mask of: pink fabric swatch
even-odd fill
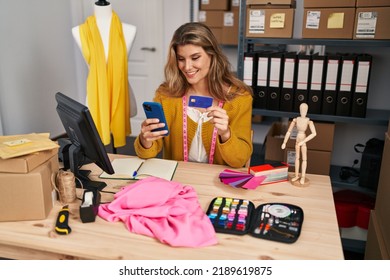
[[[217,240],[215,232],[210,220],[200,207],[197,195],[194,189],[190,186],[185,186],[177,182],[169,181],[154,177],[150,177],[145,179],[140,180],[135,183],[125,187],[114,196],[114,200],[110,203],[100,205],[98,215],[102,218],[110,222],[122,221],[130,232],[157,238],[161,242],[176,247],[202,247],[217,244]]]
[[[262,184],[262,182],[268,177],[264,176],[255,176],[252,178],[247,182],[243,185],[240,187],[247,189],[255,189]]]

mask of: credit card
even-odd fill
[[[189,106],[192,107],[203,108],[207,108],[211,106],[212,106],[213,100],[213,98],[204,96],[198,96],[192,95],[194,96],[190,96],[189,101]]]

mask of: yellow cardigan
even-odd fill
[[[222,144],[218,136],[214,157],[214,163],[218,164],[227,165],[236,168],[243,167],[251,156],[253,148],[251,140],[252,96],[247,92],[243,95],[239,95],[230,101],[224,102],[223,109],[225,109],[229,117],[229,125],[231,132],[231,138]],[[170,134],[161,139],[154,141],[151,148],[145,149],[141,144],[138,136],[135,141],[134,145],[137,156],[141,158],[152,158],[157,156],[159,152],[163,149],[163,158],[176,160],[180,161],[184,160],[183,149],[183,113],[182,98],[172,97],[163,94],[163,91],[160,87],[156,92],[154,101],[161,103],[165,114]],[[207,154],[209,154],[214,126],[209,122],[204,122],[202,128],[202,138]],[[198,125],[187,116],[188,134],[188,147],[190,147]]]

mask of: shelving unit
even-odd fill
[[[240,5],[239,39],[238,51],[237,74],[239,78],[243,79],[243,60],[245,51],[255,50],[256,45],[262,45],[262,48],[266,47],[281,47],[289,45],[304,45],[327,46],[350,47],[375,47],[390,48],[390,40],[356,40],[334,39],[324,39],[278,38],[249,38],[245,37],[246,9],[246,0],[241,0]],[[390,110],[380,110],[367,108],[367,113],[365,118],[361,118],[327,115],[320,115],[310,114],[308,115],[311,119],[319,121],[328,121],[338,123],[351,123],[373,125],[387,125],[390,118]],[[276,111],[264,109],[259,109],[253,108],[253,114],[265,116],[282,117],[292,117],[296,116],[296,112],[290,112]]]
[[[281,38],[248,38],[245,36],[246,14],[246,0],[241,0],[240,5],[239,38],[238,52],[237,73],[238,77],[243,79],[244,52],[267,48],[282,49],[289,45],[306,45],[362,48],[360,47],[381,48],[390,49],[390,40],[357,40],[321,39]],[[367,108],[366,118],[362,118],[343,116],[315,114],[307,114],[313,121],[322,121],[338,123],[364,125],[372,125],[387,126],[390,118],[390,110],[384,110]],[[273,117],[288,118],[296,117],[297,113],[253,108],[253,114],[257,115]],[[346,187],[359,188],[358,184],[348,184],[348,182],[340,182],[336,171],[331,174],[332,184],[337,186]],[[337,170],[339,166],[332,166],[332,170]],[[361,190],[364,192],[368,190]]]
[[[308,45],[336,48],[352,47],[353,49],[376,48],[383,48],[387,53],[390,49],[390,40],[349,40],[329,39],[273,38],[247,38],[245,30],[246,20],[246,0],[241,0],[240,5],[239,36],[237,70],[237,74],[240,79],[243,79],[244,65],[244,53],[261,49],[285,50],[288,46],[292,46]],[[315,121],[319,121],[332,122],[336,124],[347,124],[377,126],[387,126],[390,118],[390,110],[386,108],[386,110],[367,108],[366,115],[364,118],[331,115],[313,114],[308,114],[308,117]],[[377,191],[359,186],[359,182],[358,178],[352,178],[344,181],[340,179],[339,174],[341,166],[332,165],[330,169],[330,177],[334,191],[345,189],[357,191],[367,194],[374,197]],[[253,108],[253,114],[267,117],[280,118],[292,118],[297,116],[297,112],[287,112]],[[365,248],[365,240],[360,240],[350,239],[344,236],[342,239],[344,249],[364,254]],[[375,92],[371,92],[369,98],[375,98]],[[381,79],[385,79],[387,73],[383,73]],[[386,59],[386,66],[390,64]]]
[[[353,123],[357,124],[378,125],[387,125],[390,118],[390,110],[367,109],[366,117],[362,118],[342,116],[335,116],[316,114],[307,114],[311,119],[317,121],[322,121],[340,123]],[[275,111],[264,109],[259,109],[253,108],[253,114],[256,115],[268,116],[277,117],[283,117],[292,118],[297,116],[296,112]]]

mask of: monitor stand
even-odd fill
[[[80,180],[76,180],[76,187],[85,189],[90,190],[98,189],[100,191],[104,189],[107,186],[106,183],[99,181],[93,181],[88,178],[88,175],[92,172],[89,170],[78,170],[77,175],[74,175]]]
[[[85,162],[85,157],[81,151],[80,147],[79,147],[71,143],[67,150],[68,154],[68,162],[66,165],[64,164],[65,169],[69,168],[73,173],[77,179],[76,180],[76,187],[91,190],[96,190],[96,189],[100,191],[106,187],[106,183],[99,181],[94,181],[90,180],[88,176],[92,172],[89,170],[81,170],[80,168]]]

